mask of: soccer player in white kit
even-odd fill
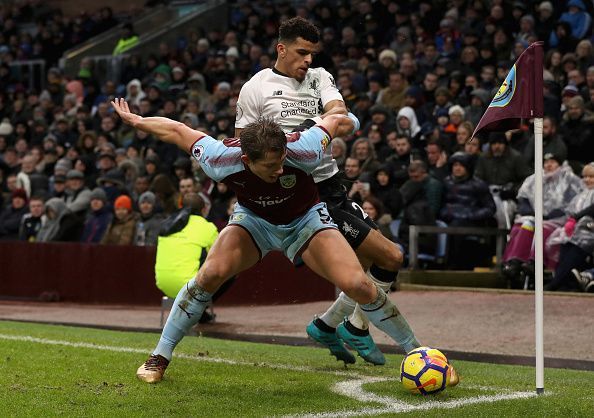
[[[235,126],[235,136],[238,137],[245,126],[263,117],[273,118],[287,132],[305,130],[320,122],[322,118],[332,114],[347,114],[346,106],[331,74],[323,68],[310,68],[313,56],[319,50],[319,30],[310,22],[298,16],[282,23],[279,30],[279,40],[276,48],[278,55],[274,68],[262,70],[253,76],[242,88],[239,96]],[[367,275],[386,293],[395,280],[403,259],[401,248],[378,232],[377,227],[358,204],[349,199],[338,175],[337,165],[328,146],[322,164],[312,173],[322,200],[327,203],[330,214],[342,233],[356,253]],[[355,302],[342,292],[332,306],[323,314],[312,321],[306,329],[309,336],[329,349],[336,358],[347,363],[355,363],[355,357],[345,348],[343,341],[356,350],[368,362],[380,365],[385,363],[385,359],[369,334],[367,319]],[[399,319],[392,336],[407,353],[421,345],[403,316],[396,310],[393,314]],[[353,132],[339,131],[336,136],[345,136]]]

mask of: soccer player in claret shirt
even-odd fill
[[[256,74],[242,87],[237,105],[235,137],[239,137],[244,127],[262,117],[272,118],[281,125],[285,132],[302,131],[320,122],[326,116],[336,114],[347,114],[346,106],[331,74],[322,68],[310,68],[313,56],[319,49],[319,31],[311,22],[296,16],[282,23],[279,30],[279,40],[276,48],[278,55],[274,68],[262,70]],[[312,172],[322,201],[327,203],[330,214],[344,236],[356,253],[367,274],[384,292],[388,291],[395,280],[403,261],[402,248],[384,237],[373,222],[358,204],[348,198],[329,146],[320,165]],[[385,363],[385,359],[368,332],[368,320],[354,300],[342,292],[332,306],[308,325],[306,331],[311,338],[327,347],[336,358],[347,363],[355,363],[355,357],[344,347],[343,340],[355,349],[366,361],[380,365]],[[398,314],[394,324],[397,343],[407,352],[420,346],[412,330],[402,315]],[[335,135],[345,136],[353,133],[340,127]]]
[[[180,291],[176,298],[157,346],[149,358],[137,371],[138,378],[149,383],[161,381],[171,359],[173,350],[189,329],[197,323],[213,294],[225,280],[253,266],[269,251],[280,250],[293,262],[298,255],[314,271],[338,287],[359,304],[373,324],[395,339],[398,310],[382,291],[365,275],[354,253],[337,229],[328,213],[325,203],[320,202],[311,172],[319,164],[325,149],[339,128],[353,129],[355,116],[332,115],[306,132],[285,134],[277,123],[265,118],[246,126],[240,138],[219,141],[182,123],[161,117],[141,117],[130,112],[127,104],[122,98],[112,102],[113,107],[125,123],[151,134],[166,142],[175,144],[198,160],[205,173],[215,181],[222,181],[237,194],[238,202],[230,218],[229,224],[223,229],[195,278],[190,280]]]

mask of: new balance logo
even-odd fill
[[[276,90],[278,91],[274,91],[272,95],[275,96],[281,96],[283,94],[282,90]]]

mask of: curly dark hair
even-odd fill
[[[284,21],[280,26],[279,31],[279,42],[286,43],[291,43],[296,41],[299,36],[303,39],[312,43],[318,43],[320,40],[320,31],[313,23],[301,17],[298,16]]]
[[[278,123],[274,122],[272,118],[262,118],[257,121],[249,124],[242,130],[240,136],[242,153],[248,157],[252,161],[257,161],[265,157],[266,152],[277,152],[284,153],[287,146],[287,139],[285,134]]]

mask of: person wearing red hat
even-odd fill
[[[101,242],[103,244],[128,245],[132,245],[138,217],[138,214],[133,211],[132,206],[132,201],[130,197],[126,195],[121,195],[114,201],[114,217],[106,233]]]

